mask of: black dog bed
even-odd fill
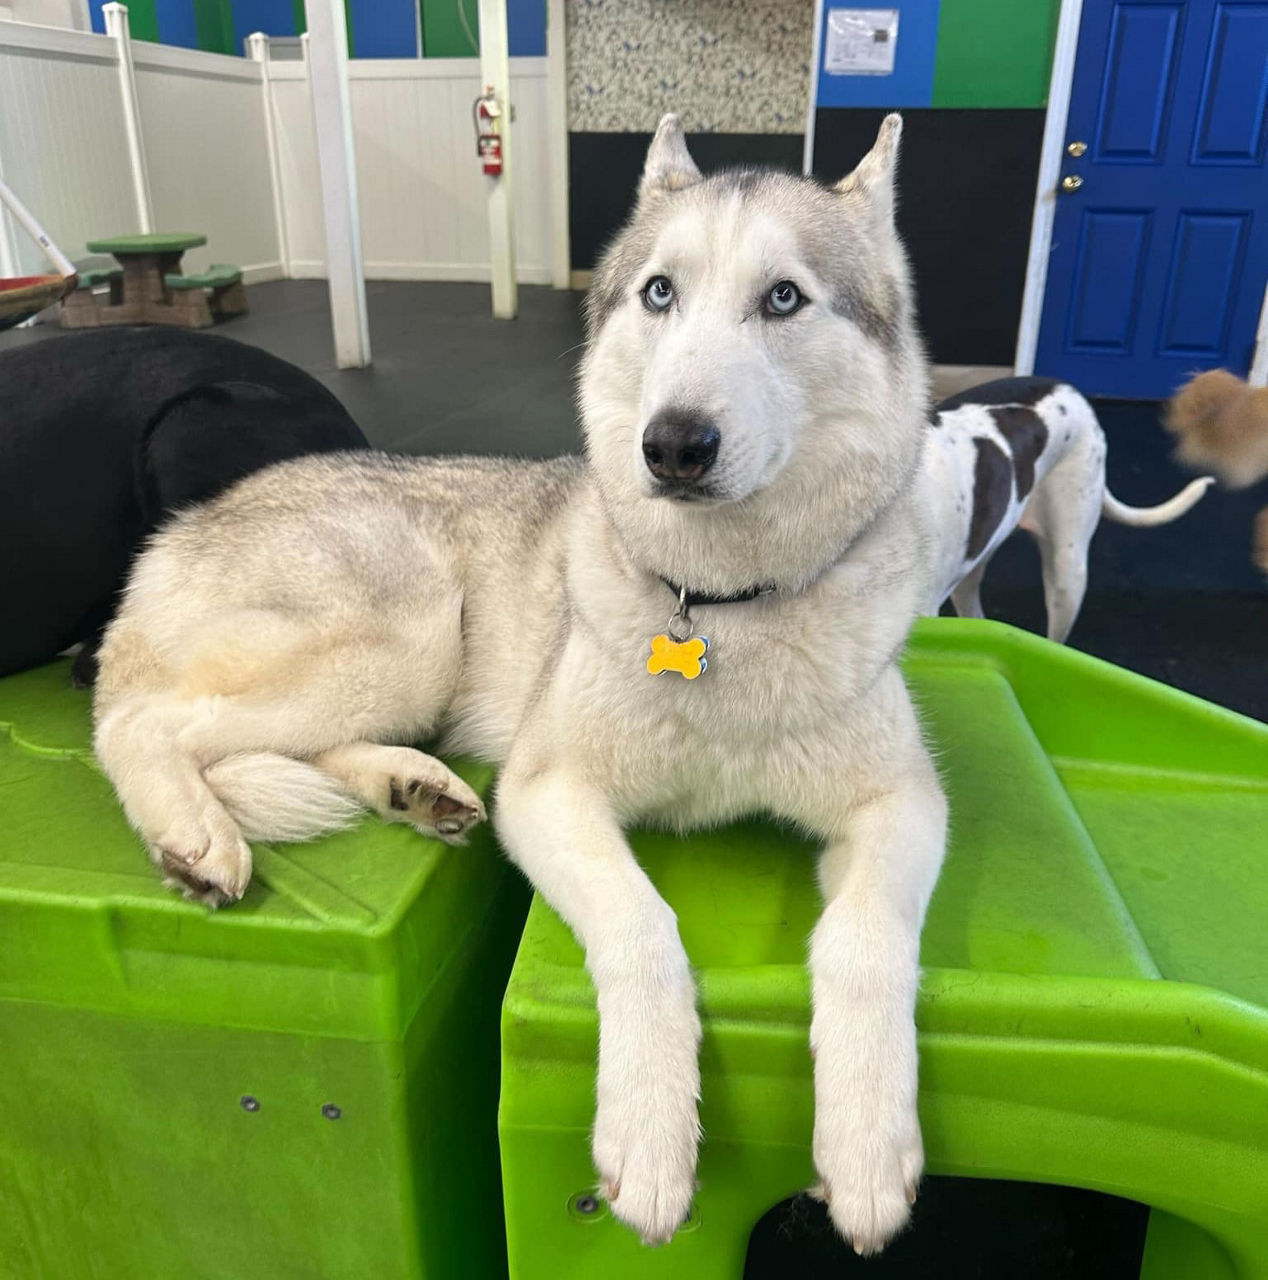
[[[363,434],[334,396],[309,375],[272,355],[223,337],[157,328],[119,328],[71,335],[0,353],[0,676],[43,662],[74,643],[86,642],[75,667],[77,682],[92,683],[96,646],[139,544],[173,509],[214,496],[239,478],[272,463],[304,454],[368,446]]]

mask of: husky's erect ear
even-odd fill
[[[856,169],[836,184],[835,190],[867,207],[877,222],[892,223],[894,208],[894,185],[902,127],[902,116],[891,112],[883,121],[872,149],[863,157]]]
[[[680,119],[675,113],[663,115],[650,145],[640,183],[639,196],[645,198],[679,190],[699,182],[702,176],[688,152]]]

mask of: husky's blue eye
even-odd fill
[[[648,282],[643,291],[643,299],[647,307],[654,311],[664,311],[670,306],[674,297],[674,290],[671,282],[666,276],[655,276]]]
[[[779,282],[770,290],[765,301],[765,308],[768,314],[779,316],[789,315],[800,309],[804,300],[800,291],[793,282],[785,280]]]

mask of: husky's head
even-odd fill
[[[838,555],[908,483],[918,454],[928,392],[914,323],[905,255],[894,228],[894,174],[902,120],[887,116],[873,150],[835,187],[776,171],[733,170],[704,179],[688,153],[680,123],[673,115],[663,118],[648,153],[635,212],[599,263],[587,302],[588,348],[581,372],[580,398],[589,456],[604,504],[639,565],[702,590],[738,590],[755,582],[804,582]]]

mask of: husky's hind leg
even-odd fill
[[[389,821],[407,822],[421,831],[452,843],[461,841],[468,827],[485,819],[484,805],[474,791],[438,759],[410,747],[380,745],[372,742],[355,742],[323,753],[312,762],[338,780],[359,801]]]
[[[227,616],[196,654],[180,673],[134,671],[125,690],[111,676],[131,655],[114,652],[110,635],[102,655],[108,693],[101,706],[96,738],[98,756],[157,863],[189,893],[213,904],[241,897],[250,876],[250,852],[243,837],[286,840],[303,839],[350,823],[365,802],[379,808],[378,797],[353,780],[355,757],[333,759],[348,768],[325,769],[308,762],[353,744],[414,739],[433,727],[449,699],[458,672],[461,604],[456,597],[421,624],[352,633],[311,624],[271,653],[233,654],[232,637],[243,632],[238,619]],[[467,825],[483,814],[474,796],[456,779],[440,778],[420,752],[404,782],[420,781],[410,800],[420,808],[430,802],[440,835],[440,819],[458,817]],[[460,807],[451,814],[439,799],[443,781]]]
[[[240,829],[206,781],[194,760],[179,749],[178,734],[188,721],[189,707],[164,695],[145,693],[121,701],[98,723],[95,743],[98,758],[117,789],[130,823],[139,831],[166,883],[213,907],[240,898],[251,876],[251,853]]]

